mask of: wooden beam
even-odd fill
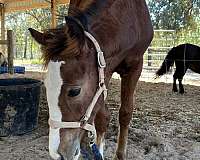
[[[6,37],[5,36],[5,31],[6,33],[5,28],[5,5],[4,4],[0,4],[0,11],[1,25],[1,40],[4,41]],[[4,46],[1,46],[1,53],[2,51],[4,55],[6,51],[6,46],[2,45]]]
[[[7,40],[0,40],[0,44],[3,45],[7,45],[7,43],[8,45]]]
[[[4,2],[6,7],[5,8],[5,12],[10,12],[21,11],[33,9],[38,8],[46,8],[51,6],[51,3],[48,3],[48,1],[51,2],[51,0],[49,0],[45,2],[46,1],[43,1],[39,2],[41,1],[27,0],[5,0],[5,2]],[[70,0],[55,0],[56,2],[56,4],[60,5],[65,4],[69,4]]]
[[[56,0],[51,0],[51,28],[56,28],[57,24],[56,15],[56,6],[57,8]]]
[[[4,40],[5,40],[5,5],[4,4],[0,4],[1,16],[1,39]]]
[[[21,2],[30,2],[32,0],[13,0],[15,1],[11,0],[2,0],[5,2],[3,3],[7,3],[16,2],[14,3]]]
[[[11,12],[22,11],[34,9],[39,8],[45,8],[49,7],[49,4],[45,3],[36,3],[36,4],[24,6],[20,6],[12,7],[7,6],[5,11],[7,12],[5,13]]]

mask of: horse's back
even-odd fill
[[[192,61],[200,60],[200,47],[192,44],[187,43],[189,44],[182,44],[177,46],[173,48],[172,48],[170,52],[172,53],[175,60],[179,60]]]
[[[145,0],[116,0],[109,4],[111,5],[102,12],[104,12],[95,22],[91,27],[92,31],[97,34],[104,47],[103,48],[109,49],[107,53],[109,52],[113,54],[113,52],[123,52],[124,51],[136,47],[134,46],[140,44],[141,48],[147,47],[151,41],[153,36],[153,29],[148,9]],[[117,51],[117,49],[121,49],[119,50]],[[146,45],[141,45],[144,44]]]
[[[200,47],[195,45],[190,44],[190,46],[189,44],[187,48],[189,63],[189,68],[193,71],[197,73],[200,73]]]
[[[124,28],[119,32],[122,38],[120,38],[125,41],[122,41],[121,40],[122,45],[124,43],[130,47],[135,48],[135,45],[139,45],[145,47],[147,47],[151,41],[153,36],[153,29],[149,13],[148,8],[146,4],[145,0],[141,0],[129,1],[124,0],[124,5],[121,5],[124,7],[120,10],[123,12],[117,13],[122,15],[117,17],[120,18],[119,28]],[[125,40],[124,39],[124,35],[126,35],[126,39]]]
[[[188,68],[197,73],[200,73],[200,48],[199,46],[187,43],[188,44],[182,44],[178,46],[173,48],[173,53],[175,58],[174,58],[176,62],[176,66],[179,65],[179,66],[183,65],[187,68]]]
[[[151,21],[150,16],[147,5],[145,0],[110,0],[110,3],[107,3],[108,6],[102,11],[103,13],[99,15],[95,20],[95,22],[91,24],[90,28],[92,32],[96,35],[97,39],[100,43],[105,53],[105,57],[110,57],[107,60],[108,66],[107,68],[113,72],[118,72],[119,68],[127,68],[123,66],[128,66],[137,65],[138,61],[142,61],[143,55],[145,51],[149,45],[153,37],[153,27]]]
[[[189,59],[193,60],[197,60],[200,61],[200,47],[195,45],[189,44],[187,44],[186,51],[187,51],[189,55],[188,54]]]
[[[126,27],[124,25],[123,27],[127,28],[126,32],[127,38],[127,42],[124,42],[129,45],[129,50],[126,50],[127,55],[126,56],[123,62],[123,64],[126,64],[126,66],[131,66],[137,68],[138,68],[138,65],[142,63],[140,62],[143,61],[143,55],[150,44],[153,38],[153,27],[151,21],[149,11],[146,2],[143,0],[134,0],[136,1],[131,1],[132,5],[134,5],[134,9],[130,10],[129,11],[129,15],[127,12],[127,14],[129,17],[129,21],[130,21]],[[125,34],[121,32],[121,35],[123,38]],[[126,21],[126,17],[124,17],[125,22]]]

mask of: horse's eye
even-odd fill
[[[68,96],[70,97],[74,97],[79,95],[81,90],[81,88],[74,88],[76,89],[72,89],[68,91]]]

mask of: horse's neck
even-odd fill
[[[91,11],[93,13],[99,12],[99,11],[107,1],[110,1],[108,0],[70,0],[70,3],[69,8],[72,9],[74,8],[79,10],[80,11],[85,14],[90,14],[91,16],[91,13],[86,13]]]
[[[99,13],[103,7],[103,5],[107,3],[110,0],[70,0],[69,11],[69,16],[76,16],[76,12],[73,11],[76,10],[80,10],[78,11],[82,13],[86,16],[84,17],[87,17],[88,21],[91,21],[91,19],[95,14],[99,14]]]
[[[114,2],[119,1],[125,2],[130,0],[70,0],[69,11],[69,16],[75,17],[79,19],[79,20],[88,31],[94,35],[94,36],[100,44],[101,48],[105,49],[104,50],[108,48],[109,45],[107,41],[105,44],[105,38],[106,37],[102,38],[102,35],[98,34],[101,33],[100,30],[104,32],[104,34],[111,31],[107,24],[106,27],[100,24],[106,23],[101,21],[102,17],[103,19],[106,17],[110,19],[112,19],[111,16],[107,17],[107,15],[105,13],[109,12],[109,10],[113,4]],[[82,16],[79,16],[79,12],[80,11],[83,14],[80,14]],[[76,9],[80,10],[77,12],[76,11]],[[93,27],[97,25],[99,26],[97,27]],[[87,23],[85,27],[85,22]]]
[[[81,11],[85,11],[87,8],[89,6],[95,1],[97,0],[70,0],[70,7],[76,8],[80,10]]]
[[[101,47],[105,53],[105,58],[113,58],[113,52],[118,54],[114,54],[115,57],[119,56],[120,50],[120,45],[123,45],[123,48],[129,48],[133,47],[132,44],[134,44],[136,40],[131,38],[132,42],[128,41],[130,37],[126,39],[124,39],[122,34],[118,34],[120,33],[123,27],[123,34],[129,34],[129,30],[127,26],[136,26],[135,22],[142,21],[141,23],[143,23],[142,19],[137,15],[141,12],[141,15],[144,15],[143,19],[146,19],[145,23],[148,25],[149,24],[148,19],[149,18],[147,12],[145,0],[89,0],[71,0],[70,4],[71,10],[78,8],[85,16],[87,19],[87,27],[90,33],[92,33],[99,43]],[[126,20],[131,18],[136,19],[135,21],[131,20],[129,24]],[[136,9],[136,6],[141,8],[142,11]],[[91,12],[96,14],[90,14]],[[68,16],[74,16],[73,14],[71,15]],[[135,32],[131,34],[133,35],[135,33]],[[123,24],[127,23],[126,25]],[[69,12],[70,14],[70,9]]]

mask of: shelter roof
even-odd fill
[[[51,2],[53,1],[49,0],[0,0],[0,3],[3,3],[5,7],[5,12],[10,12],[21,11],[37,8],[42,8],[49,7],[51,6]],[[71,1],[69,0],[52,0],[57,4],[67,4]]]

